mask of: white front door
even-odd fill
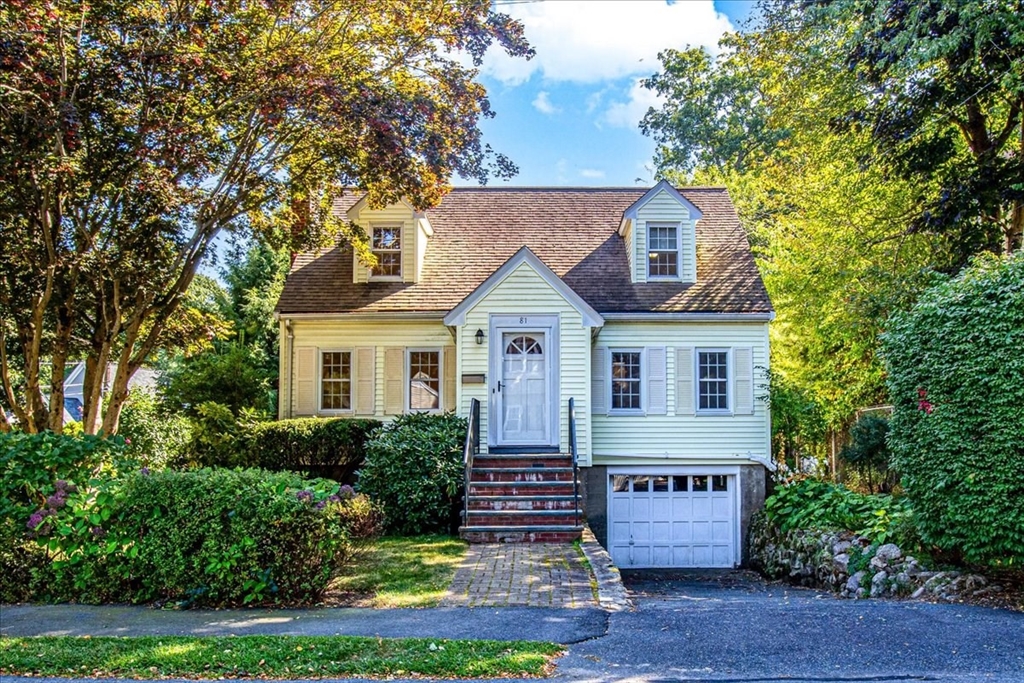
[[[547,445],[550,440],[550,377],[550,349],[545,331],[516,331],[501,331],[501,373],[496,396],[499,407],[498,445]]]

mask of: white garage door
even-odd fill
[[[680,475],[612,474],[610,478],[609,503],[609,543],[611,556],[616,565],[623,568],[682,567],[731,567],[735,565],[735,494],[736,478],[732,475]]]

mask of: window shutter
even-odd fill
[[[456,347],[452,346],[448,346],[443,348],[443,356],[442,360],[443,370],[442,386],[443,400],[441,409],[445,411],[452,411],[456,410],[456,384],[457,380],[456,369]]]
[[[675,411],[677,415],[695,415],[694,402],[694,347],[678,347],[676,351],[675,377],[676,385],[676,407]]]
[[[663,415],[667,413],[666,386],[666,347],[650,347],[646,349],[647,373],[647,393],[648,403],[646,413],[652,415]]]
[[[608,384],[607,351],[607,347],[594,347],[592,351],[592,365],[591,396],[592,414],[608,414],[608,397],[607,388]]]
[[[310,416],[315,414],[317,406],[317,349],[313,347],[297,347],[295,352],[294,394],[295,416]]]
[[[405,349],[400,347],[392,347],[385,350],[384,376],[384,412],[388,415],[398,415],[404,413],[405,401],[404,381],[405,369]]]
[[[355,349],[355,375],[356,381],[354,401],[356,415],[373,415],[375,411],[375,347],[362,347]]]
[[[734,347],[733,352],[733,371],[734,415],[752,415],[754,411],[753,382],[752,347]]]

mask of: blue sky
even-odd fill
[[[521,172],[508,185],[617,186],[650,185],[654,143],[639,132],[638,122],[648,107],[657,103],[652,93],[639,87],[638,80],[657,71],[659,50],[702,44],[714,52],[722,32],[736,30],[754,9],[754,0],[622,0],[546,0],[542,1],[496,0],[496,8],[521,20],[537,55],[532,61],[514,60],[492,49],[485,60],[481,76],[497,118],[483,122],[484,141],[513,159]],[[467,183],[455,178],[456,186]]]

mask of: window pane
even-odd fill
[[[677,250],[677,230],[675,226],[653,226],[649,228],[650,241],[649,246],[650,250]]]
[[[626,475],[612,475],[612,484],[613,492],[620,493],[629,491],[629,477]]]
[[[440,354],[436,351],[419,351],[410,353],[409,370],[409,390],[410,410],[436,410],[440,408]]]
[[[397,227],[374,227],[371,242],[371,249],[378,261],[378,265],[373,268],[372,274],[376,276],[401,277],[401,229]]]
[[[708,476],[704,475],[705,476],[694,476],[691,478],[693,491],[707,491],[708,487]]]
[[[323,352],[321,356],[321,410],[351,410],[351,352]]]
[[[688,476],[672,476],[673,484],[673,491],[680,492],[685,492],[689,490],[688,483]]]
[[[614,351],[612,355],[611,375],[612,408],[617,409],[637,410],[641,409],[641,354],[637,352],[624,352]]]
[[[667,492],[669,489],[669,480],[668,476],[657,476],[653,478],[653,492]]]
[[[647,492],[650,488],[650,477],[645,475],[633,476],[633,492]]]
[[[397,250],[401,248],[401,232],[400,228],[388,227],[377,227],[373,229],[373,249],[390,249]]]
[[[712,491],[727,491],[728,489],[727,482],[729,478],[725,475],[714,475],[712,478]]]
[[[727,353],[722,351],[699,351],[698,356],[698,390],[699,394],[698,407],[702,410],[728,410],[728,378]]]
[[[675,277],[678,273],[678,253],[674,251],[651,251],[649,254],[649,274],[653,276]]]

